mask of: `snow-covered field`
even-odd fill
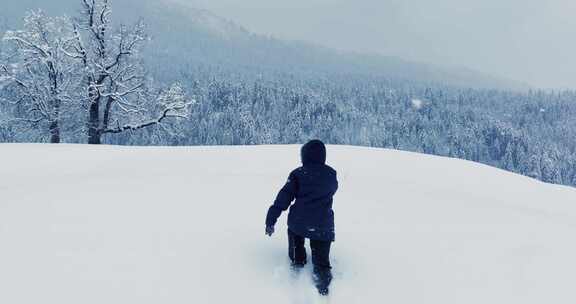
[[[62,145],[1,145],[0,150],[0,304],[48,304],[313,303],[317,300],[309,279],[309,269],[298,279],[291,278],[286,255],[285,214],[272,240],[264,236],[264,219],[267,208],[293,168],[299,164],[298,146],[161,148],[96,147]],[[463,161],[395,151],[341,146],[328,146],[328,162],[339,171],[340,190],[335,199],[337,238],[332,254],[335,276],[330,303],[436,303],[447,304],[576,303],[574,284],[576,280],[576,189],[549,185],[485,166]]]

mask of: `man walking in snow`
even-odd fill
[[[303,268],[307,261],[306,251],[304,245],[306,237],[310,242],[315,284],[321,295],[327,295],[329,286],[332,279],[331,266],[329,256],[331,243],[335,240],[333,201],[333,197],[338,188],[337,174],[335,170],[326,164],[326,147],[320,140],[312,140],[303,146],[301,150],[301,160],[303,165],[291,172],[286,183],[277,196],[273,205],[269,208],[266,219],[266,235],[272,236],[276,222],[281,213],[289,208],[288,223],[289,255],[292,265],[296,269]]]

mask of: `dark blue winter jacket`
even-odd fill
[[[287,182],[278,194],[274,203],[269,209],[266,220],[266,226],[274,226],[281,213],[290,207],[288,218],[288,228],[296,234],[310,239],[326,241],[334,241],[335,237],[334,224],[333,197],[338,188],[337,174],[335,170],[326,164],[326,150],[322,141],[314,140],[303,146],[301,152],[303,166],[291,171]],[[294,204],[290,205],[294,199]]]

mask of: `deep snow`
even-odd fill
[[[0,303],[12,304],[245,303],[313,303],[317,300],[309,281],[309,269],[297,280],[291,278],[287,265],[284,214],[272,240],[264,236],[264,214],[292,168],[298,166],[298,146],[162,148],[97,147],[62,145],[0,145]],[[547,184],[471,162],[388,150],[340,146],[328,146],[328,163],[339,171],[340,190],[335,199],[337,240],[333,247],[334,280],[331,303],[440,303],[445,304],[576,303],[573,284],[576,280],[576,189]]]

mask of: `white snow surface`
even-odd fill
[[[249,303],[317,303],[319,299],[310,283],[310,265],[298,279],[291,276],[287,260],[286,214],[282,215],[273,238],[264,237],[264,219],[266,211],[291,170],[299,165],[299,146],[153,148],[59,145],[0,145],[0,303],[10,304]],[[576,303],[573,284],[576,280],[576,189],[551,185],[489,167],[465,161],[389,150],[329,145],[327,162],[339,171],[340,189],[334,199],[337,239],[331,251],[335,277],[329,303],[438,303],[445,304]]]

